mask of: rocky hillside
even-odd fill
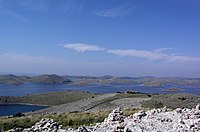
[[[57,84],[61,84],[65,83],[63,84],[69,83],[72,81],[68,79],[57,75],[55,74],[50,75],[44,74],[46,75],[41,75],[36,77],[32,77],[30,81],[36,83],[41,83],[52,84],[56,83]]]
[[[8,75],[0,75],[0,84],[23,84],[24,82],[28,82],[30,79],[30,77],[24,76],[18,76],[10,74]]]
[[[33,83],[37,83],[52,84],[56,83],[57,84],[64,84],[71,83],[72,81],[66,77],[64,77],[54,74],[49,75],[47,74],[31,77],[27,76],[18,76],[10,74],[8,75],[0,75],[0,84],[22,84],[31,82]]]
[[[186,132],[184,131],[195,132],[200,131],[200,105],[197,105],[196,108],[190,109],[185,108],[181,109],[182,108],[176,108],[178,109],[172,111],[166,108],[157,109],[153,109],[148,111],[141,111],[127,117],[124,116],[122,110],[119,108],[113,110],[104,121],[104,122],[96,124],[95,126],[82,126],[77,129],[70,128],[66,129],[62,128],[62,126],[55,122],[51,119],[43,119],[30,128],[27,128],[23,130],[19,129],[21,128],[16,128],[8,131],[11,132],[21,131],[26,132],[36,132],[40,131],[55,132],[153,132],[151,131],[160,132]]]

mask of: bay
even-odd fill
[[[4,84],[0,84],[0,96],[23,96],[29,94],[35,94],[42,93],[55,92],[67,90],[83,91],[88,92],[105,94],[106,93],[123,92],[128,90],[132,90],[144,93],[154,94],[158,94],[177,93],[184,93],[191,94],[200,95],[200,87],[191,86],[171,85],[155,87],[151,87],[143,86],[136,84],[107,84],[105,85],[93,84],[81,86],[76,86],[68,84],[40,84],[28,83],[26,84],[18,85]],[[14,104],[6,104],[4,105],[0,105],[0,116],[11,115],[19,113],[28,112],[29,112],[46,108],[45,106],[28,105]],[[174,87],[182,89],[181,91],[173,92],[165,92],[164,88],[165,89],[172,88],[170,87]]]
[[[15,104],[0,104],[0,116],[4,116],[13,115],[19,113],[29,112],[38,110],[43,109],[48,107],[44,106],[31,105]]]

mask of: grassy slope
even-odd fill
[[[33,104],[48,105],[50,106],[63,104],[80,100],[87,98],[95,97],[96,95],[91,93],[83,92],[67,91],[64,91],[60,92],[56,92],[40,94],[36,94],[24,96],[16,97],[0,97],[0,103],[22,103]]]
[[[0,117],[0,129],[5,130],[12,129],[10,128],[18,127],[25,128],[30,127],[40,120],[42,118],[51,118],[53,119],[65,127],[77,127],[81,125],[88,125],[93,124],[97,122],[102,122],[107,115],[111,111],[104,111],[100,112],[88,112],[68,113],[59,114],[41,115],[30,116],[20,117]],[[160,94],[162,95],[152,95],[150,100],[143,102],[142,106],[146,108],[154,108],[167,106],[168,108],[187,107],[193,107],[198,103],[200,103],[200,97],[198,96],[191,95],[185,94],[168,94],[164,95]],[[91,105],[91,107],[94,107],[103,103],[107,103],[114,100],[121,98],[148,97],[147,95],[143,94],[133,94],[121,93],[119,94],[114,95],[116,96],[106,98],[102,100],[100,100]],[[128,110],[124,110],[126,115],[129,115],[133,113],[138,111],[138,109],[130,109]],[[88,93],[83,93],[86,94],[90,94]]]
[[[149,96],[145,94],[137,94],[123,93],[119,93],[115,95],[115,96],[107,98],[101,99],[103,100],[99,100],[95,102],[94,102],[87,107],[90,107],[86,110],[89,110],[100,105],[104,104],[108,104],[109,106],[109,102],[119,99],[124,98],[146,98]]]
[[[61,125],[63,125],[63,127],[77,127],[83,125],[90,125],[98,122],[102,122],[108,115],[111,112],[109,111],[103,111],[99,112],[87,112],[71,113],[67,113],[61,114],[40,116],[24,117],[14,117],[16,118],[8,117],[0,117],[0,130],[6,130],[11,129],[15,127],[20,128],[26,128],[30,127],[43,118],[51,118],[53,119]],[[138,109],[125,109],[127,110],[123,110],[125,115],[127,116],[134,113],[138,111]]]
[[[58,114],[40,115],[29,116],[19,117],[0,117],[0,130],[7,130],[16,127],[25,128],[30,127],[43,118],[51,118],[53,119],[65,127],[77,127],[81,125],[88,125],[93,124],[98,122],[102,122],[107,116],[110,112],[111,111],[103,111],[99,112],[87,112],[67,113]],[[145,94],[137,94],[123,93],[119,93],[112,97],[105,98],[96,102],[90,106],[92,108],[102,104],[107,103],[114,100],[122,98],[140,98],[149,97]],[[69,92],[71,93],[67,93],[68,96],[71,95],[70,98],[73,95],[73,97],[69,99],[75,98],[76,100],[78,96],[78,95],[82,94],[82,97],[79,96],[79,99],[80,98],[84,97],[83,95],[86,95],[86,97],[91,96],[95,96],[95,95],[88,93],[75,93],[71,91]],[[139,110],[137,109],[125,109],[124,111],[125,115],[129,115],[134,113]],[[55,97],[55,96],[52,95],[56,95],[56,97],[56,98],[60,98],[60,96],[57,96],[58,95],[62,94],[66,95],[67,94],[62,92],[58,92],[56,93],[48,93],[52,96],[51,97]],[[36,96],[41,98],[46,94],[42,94],[38,95],[30,95],[29,98],[32,97],[36,97]],[[27,99],[26,95],[23,99],[23,100]],[[77,94],[76,97],[74,94]]]
[[[179,107],[180,108],[194,108],[199,102],[200,104],[200,96],[197,96],[189,94],[162,94],[158,95],[153,95],[151,99],[151,100],[146,101],[142,103],[142,107],[149,108],[158,108],[166,106],[166,107],[174,109]]]

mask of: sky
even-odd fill
[[[200,0],[0,0],[0,74],[8,73],[13,74],[44,74],[77,75],[83,75],[100,76],[104,75],[123,76],[145,76],[200,77]]]

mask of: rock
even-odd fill
[[[62,126],[59,126],[58,123],[53,121],[53,119],[44,118],[40,120],[40,121],[30,128],[27,128],[22,131],[25,132],[40,132],[44,131],[49,132],[66,132],[66,130],[62,129],[61,130]]]
[[[21,132],[23,130],[20,128],[14,128],[12,129],[7,131],[10,132]]]
[[[140,111],[139,111],[137,115],[140,120],[142,117],[147,115],[144,110]]]
[[[199,103],[196,107],[196,111],[199,111],[200,109],[200,105]]]
[[[179,108],[174,111],[170,111],[165,108],[149,110],[150,111],[145,111],[143,110],[130,116],[126,117],[124,116],[122,111],[120,108],[114,109],[102,123],[98,123],[94,126],[82,126],[77,129],[70,128],[65,130],[59,125],[51,119],[49,119],[45,118],[40,121],[30,128],[27,128],[23,130],[23,132],[43,132],[41,131],[50,132],[153,132],[151,131],[160,132],[186,132],[184,131],[192,132],[196,132],[200,131],[200,111],[199,109],[200,105],[198,104],[195,109],[188,109],[184,108],[184,109]],[[22,130],[19,128],[15,128],[8,131],[9,132],[21,132]]]
[[[107,132],[112,132],[110,131],[117,132],[153,132],[151,131],[161,132],[165,131],[166,132],[172,132],[181,131],[179,132],[188,131],[195,132],[200,131],[200,119],[199,106],[197,105],[196,109],[183,109],[179,108],[174,111],[169,111],[166,107],[159,109],[154,109],[146,112],[142,110],[128,117],[124,117],[122,112],[121,114],[121,112],[120,108],[113,110],[103,122],[93,127],[95,129],[87,129],[93,132],[102,132],[100,131]],[[77,132],[80,132],[78,131],[74,130]]]
[[[121,109],[122,108],[116,108],[118,109],[114,109],[108,116],[109,117],[105,119],[104,122],[108,122],[112,121],[123,122],[125,117],[124,115],[123,117],[123,113]]]
[[[182,113],[182,109],[181,108],[177,108],[175,111],[178,113]]]
[[[89,132],[85,126],[81,126],[83,127],[79,127],[78,130],[80,132]]]

